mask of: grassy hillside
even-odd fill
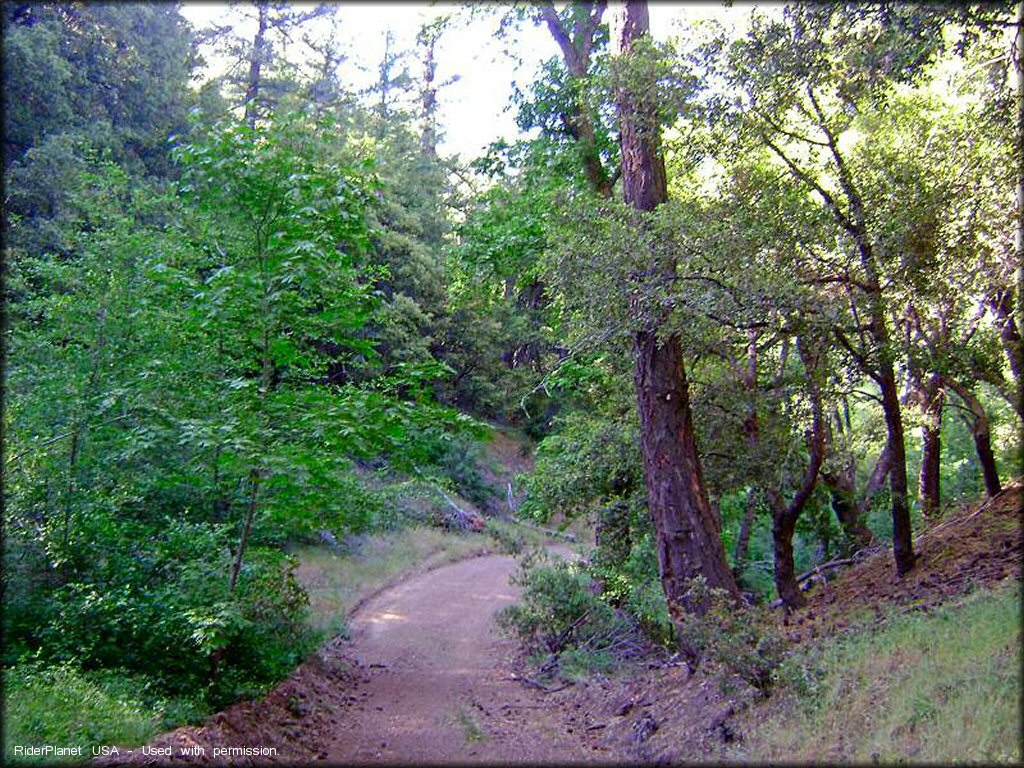
[[[780,688],[772,704],[751,715],[744,725],[745,741],[727,753],[729,759],[769,762],[787,761],[808,762],[1020,762],[1020,582],[1012,581],[991,591],[983,590],[925,613],[895,614],[879,628],[841,635],[795,656],[782,669]]]

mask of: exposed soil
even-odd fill
[[[178,729],[155,740],[150,747],[172,747],[177,761],[260,763],[268,758],[212,759],[213,746],[275,747],[275,762],[380,763],[621,763],[713,760],[721,744],[738,737],[733,717],[744,697],[729,698],[699,672],[691,676],[685,666],[659,661],[614,677],[600,677],[552,691],[540,690],[527,680],[514,643],[496,633],[492,613],[515,599],[517,591],[507,583],[516,563],[510,556],[487,555],[420,573],[365,602],[352,619],[352,640],[330,642],[263,700],[238,704],[210,718],[203,726]],[[968,509],[925,532],[916,541],[920,562],[908,576],[896,579],[890,552],[878,551],[810,592],[808,607],[785,619],[783,627],[797,643],[844,631],[853,620],[881,621],[892,611],[923,610],[972,589],[1021,576],[1022,555],[1020,513],[1024,504],[1024,491],[1019,481],[991,501]],[[162,758],[137,752],[109,762],[157,763]],[[205,746],[206,757],[178,758],[182,746]]]

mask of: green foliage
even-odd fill
[[[79,5],[41,3],[4,9],[4,89],[12,97],[4,121],[8,150],[16,150],[15,158],[52,136],[74,133],[87,137],[94,146],[111,146],[119,162],[140,165],[148,173],[163,174],[168,170],[166,138],[184,128],[184,117],[191,98],[188,83],[194,64],[191,33],[176,7],[139,4]]]
[[[497,622],[504,631],[518,638],[529,652],[557,658],[571,650],[570,665],[582,663],[586,656],[597,655],[596,664],[615,656],[625,656],[641,647],[635,626],[628,617],[614,609],[599,597],[589,574],[578,563],[561,560],[552,561],[545,551],[537,549],[524,556],[512,581],[523,589],[521,602],[502,609],[497,615]]]
[[[80,763],[82,758],[65,758],[50,756],[37,758],[14,757],[13,745],[37,745],[82,746],[88,756],[92,747],[115,745],[133,747],[143,744],[155,734],[159,724],[140,701],[138,694],[114,689],[116,684],[94,680],[69,663],[48,666],[37,663],[25,663],[5,669],[3,739],[5,747],[4,759],[7,764],[38,763],[51,764],[58,762]]]
[[[635,538],[625,558],[620,557],[608,547],[597,547],[590,571],[602,586],[601,599],[629,614],[648,638],[664,648],[671,648],[676,641],[676,628],[668,610],[660,580],[653,533],[649,525],[643,526],[637,525],[634,530],[644,530],[643,534]],[[646,510],[641,510],[643,518],[646,523]]]
[[[748,607],[740,611],[725,590],[709,589],[702,577],[696,577],[686,595],[696,604],[706,604],[710,607],[703,616],[685,612],[679,623],[679,639],[691,665],[697,663],[708,664],[717,672],[720,685],[729,687],[732,675],[751,686],[762,696],[768,696],[774,681],[774,672],[782,662],[786,648],[785,639],[774,624],[775,619],[766,608]]]
[[[615,418],[612,414],[572,411],[560,420],[559,429],[540,442],[537,452],[535,470],[527,483],[528,497],[522,508],[522,512],[544,522],[557,512],[571,518],[585,515],[619,498],[628,499],[642,490],[642,464],[637,446],[638,428],[633,418]]]

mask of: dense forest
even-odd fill
[[[3,5],[4,107],[3,663],[8,690],[101,691],[116,709],[127,695],[171,728],[267,690],[327,638],[309,627],[294,546],[337,542],[424,523],[498,530],[498,517],[594,533],[584,581],[601,585],[593,601],[696,669],[708,647],[697,628],[724,605],[795,612],[806,603],[804,571],[884,546],[895,578],[917,568],[916,535],[962,503],[995,495],[1020,472],[1024,333],[1021,9],[1013,3],[799,4],[744,10],[741,24],[712,19],[651,31],[645,3],[486,3],[451,6],[420,30],[414,49],[386,48],[371,88],[355,89],[338,74],[348,52],[308,31],[330,24],[340,8],[258,1],[235,9],[245,24],[194,29],[174,3],[10,3]],[[472,159],[442,152],[438,42],[482,18],[492,22],[495,42],[512,47],[528,29],[549,35],[553,56],[516,86],[511,102],[520,131]],[[535,448],[536,466],[499,490],[486,482],[486,447],[494,432],[514,433]],[[537,592],[571,591],[581,574],[540,569],[521,578]],[[503,620],[534,637],[543,621],[525,606]],[[226,63],[215,76],[199,76],[212,58]],[[469,519],[453,496],[482,511]],[[291,55],[304,38],[309,56]]]

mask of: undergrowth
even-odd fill
[[[619,660],[642,655],[649,647],[633,619],[627,614],[612,607],[600,597],[594,581],[583,563],[552,558],[544,550],[530,550],[521,562],[511,581],[522,588],[521,601],[503,609],[497,615],[497,623],[502,630],[518,639],[540,667],[541,672],[550,676],[559,670],[568,679],[585,676],[590,672],[609,672]]]
[[[14,755],[14,747],[20,745],[82,746],[84,755],[90,755],[92,746],[115,745],[134,746],[145,742],[156,733],[160,725],[159,717],[152,714],[153,707],[143,702],[138,694],[127,695],[108,673],[105,680],[90,676],[68,663],[43,667],[37,663],[24,663],[5,670],[3,733],[5,764],[26,763],[82,762],[82,758],[50,756],[34,758]]]
[[[782,661],[786,650],[786,642],[767,607],[760,605],[738,609],[726,590],[709,588],[703,576],[694,579],[686,596],[692,604],[709,604],[709,608],[703,616],[682,612],[679,627],[679,640],[693,667],[698,662],[711,668],[720,686],[727,691],[734,676],[751,686],[760,696],[768,696],[775,679],[775,672]]]
[[[780,668],[777,702],[758,722],[747,724],[748,738],[728,758],[756,762],[900,762],[1020,762],[1020,584],[988,592],[979,592],[956,604],[945,605],[930,611],[891,616],[881,627],[848,634],[792,655]]]

